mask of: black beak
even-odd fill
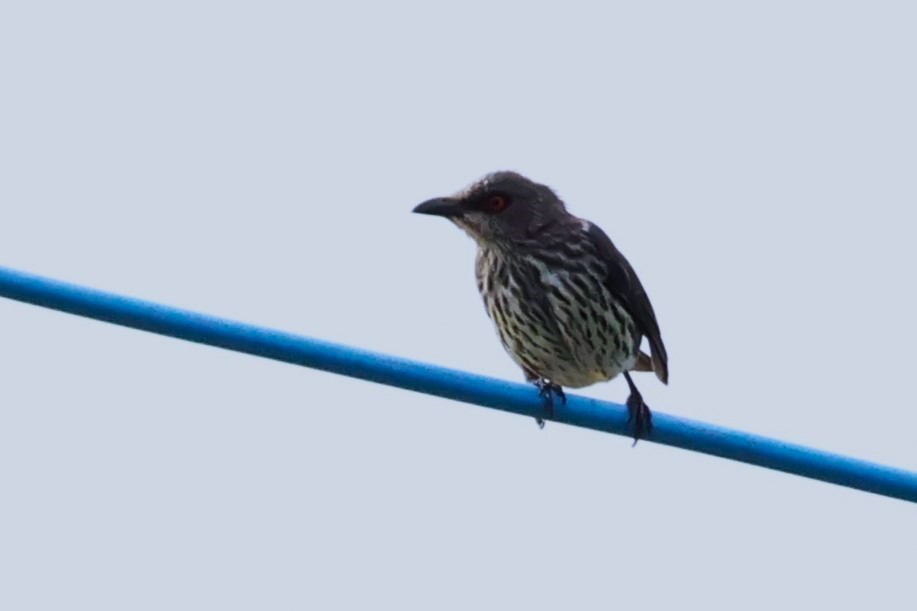
[[[414,208],[413,212],[422,214],[435,215],[446,217],[455,217],[463,214],[464,211],[461,200],[445,197],[447,198],[436,198],[423,202]]]

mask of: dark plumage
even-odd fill
[[[664,384],[668,379],[667,355],[651,303],[633,268],[600,228],[567,212],[564,204],[551,189],[510,171],[490,174],[454,196],[430,200],[414,208],[415,212],[447,217],[470,234],[478,244],[476,271],[478,288],[506,351],[524,371],[526,379],[535,383],[546,398],[549,411],[553,406],[553,394],[563,397],[562,387],[580,388],[624,374],[631,390],[627,403],[634,426],[635,440],[652,430],[651,414],[627,371],[653,371]],[[650,355],[640,352],[642,337],[649,339]]]

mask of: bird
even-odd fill
[[[547,417],[554,418],[554,397],[565,403],[564,387],[576,389],[611,380],[622,373],[630,389],[626,404],[634,442],[653,433],[652,413],[632,379],[631,371],[652,371],[661,383],[668,384],[668,357],[652,304],[632,266],[600,227],[567,211],[565,203],[551,188],[510,170],[490,173],[452,196],[432,198],[414,207],[414,213],[444,217],[469,234],[477,244],[476,283],[487,312],[507,353],[522,370],[526,381],[535,384],[544,400]],[[647,339],[649,354],[641,350],[643,338]],[[535,418],[540,428],[544,426],[543,418]]]

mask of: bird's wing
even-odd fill
[[[600,227],[588,222],[587,233],[598,257],[605,263],[606,273],[605,285],[613,297],[618,300],[633,319],[639,331],[647,337],[651,348],[653,369],[660,381],[667,384],[668,376],[668,361],[666,351],[652,305],[640,281],[632,267]]]

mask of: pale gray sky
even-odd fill
[[[416,202],[455,190],[493,169],[514,169],[555,187],[573,211],[602,225],[636,267],[655,304],[671,359],[670,387],[640,375],[639,385],[652,408],[917,470],[912,347],[917,341],[913,282],[917,152],[915,8],[904,2],[698,2],[568,3],[548,9],[527,3],[361,3],[185,2],[5,3],[0,10],[0,264],[223,316],[510,379],[521,376],[499,345],[473,286],[473,242],[446,222],[409,214]],[[0,607],[7,609],[608,609],[911,609],[917,514],[914,505],[686,452],[549,423],[543,432],[527,419],[128,330],[1,300]],[[586,394],[622,402],[627,386],[616,380]]]

